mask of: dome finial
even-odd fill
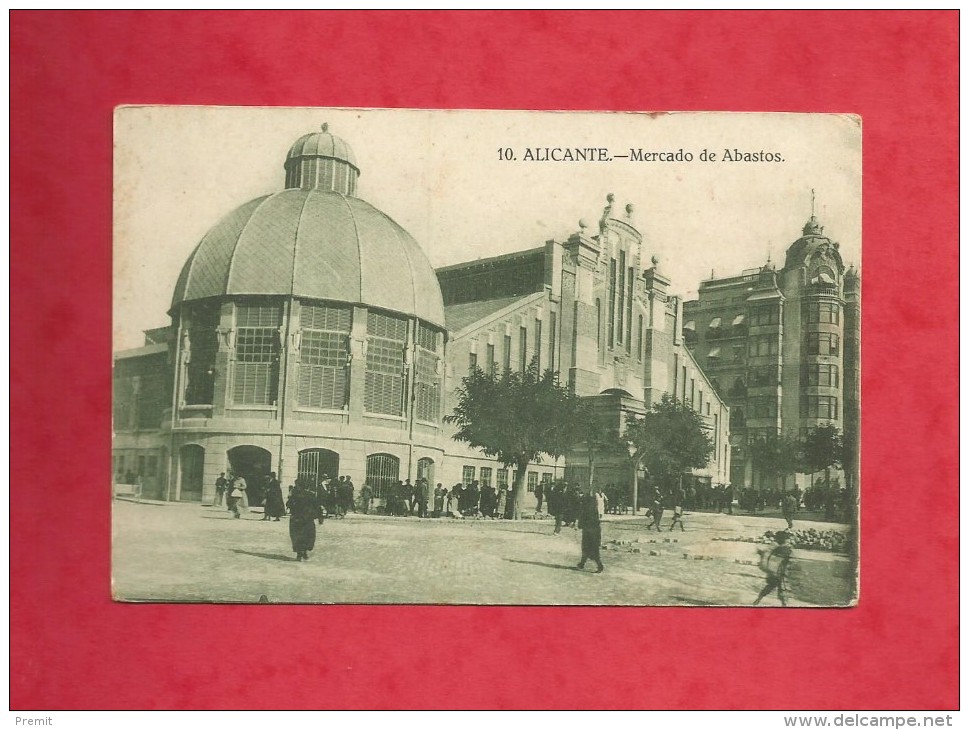
[[[328,132],[328,126],[329,126],[327,122],[325,122],[321,125],[321,129],[324,133]]]

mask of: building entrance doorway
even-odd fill
[[[227,453],[231,471],[234,475],[243,477],[246,481],[247,488],[246,495],[250,506],[258,506],[264,504],[265,495],[267,482],[272,468],[272,455],[268,450],[252,445],[244,445],[230,449]]]
[[[339,475],[340,456],[337,452],[326,449],[307,449],[298,453],[298,477],[305,482],[311,484],[314,488],[319,486],[321,480],[325,477],[337,479]]]

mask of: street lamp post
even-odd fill
[[[636,455],[637,450],[634,444],[628,442],[627,447],[632,464],[633,476],[632,505],[634,515],[638,514],[638,476],[639,466],[642,457],[637,458]]]

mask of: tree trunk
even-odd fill
[[[513,505],[512,518],[516,520],[520,519],[520,515],[524,512],[525,488],[527,481],[527,471],[528,461],[516,463],[517,471],[517,476],[514,483],[512,495]]]

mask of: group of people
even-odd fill
[[[249,485],[245,477],[230,472],[221,472],[215,483],[216,494],[215,501],[216,507],[225,505],[228,511],[233,513],[234,518],[241,518],[243,512],[247,512],[250,506]],[[262,487],[264,507],[263,521],[278,520],[286,514],[280,483],[275,472],[270,472]]]

